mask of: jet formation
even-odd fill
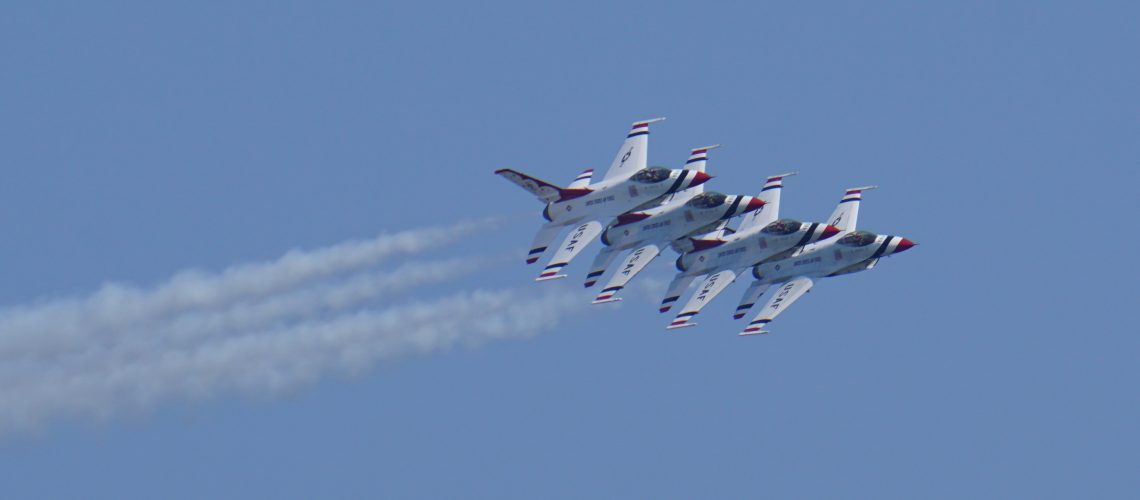
[[[772,293],[739,335],[767,334],[765,327],[821,279],[873,269],[881,258],[907,250],[917,245],[907,238],[863,231],[856,227],[862,194],[876,186],[847,188],[831,216],[821,223],[779,217],[782,182],[796,171],[767,177],[757,196],[706,191],[708,156],[718,145],[693,148],[682,169],[648,166],[649,126],[665,118],[635,121],[604,177],[595,182],[592,169],[585,170],[564,188],[513,169],[499,169],[495,173],[533,194],[545,205],[542,215],[547,222],[540,227],[526,257],[527,265],[539,261],[563,230],[570,229],[535,280],[540,282],[567,277],[560,272],[597,238],[603,244],[583,282],[587,289],[596,285],[620,256],[625,255],[593,301],[594,305],[621,301],[620,292],[668,247],[678,254],[675,264],[677,273],[666,289],[659,311],[669,312],[696,279],[702,280],[666,329],[674,329],[695,326],[694,317],[711,301],[740,278],[752,279],[733,315],[735,319],[743,319],[770,288]]]

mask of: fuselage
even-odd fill
[[[544,211],[544,216],[554,225],[570,225],[586,220],[610,219],[643,206],[648,206],[669,194],[699,185],[711,178],[707,174],[690,170],[668,169],[657,167],[651,167],[637,172],[629,177],[603,181],[589,186],[589,192],[572,198],[549,203]]]
[[[762,263],[753,267],[753,277],[762,283],[780,283],[796,277],[820,278],[862,271],[873,267],[879,258],[904,251],[915,245],[910,240],[898,236],[878,235],[864,231],[859,231],[848,234],[832,243],[815,247],[793,256]]]
[[[707,248],[684,253],[678,260],[677,267],[685,275],[697,276],[724,270],[746,268],[771,259],[779,257],[804,245],[828,238],[838,233],[838,229],[824,224],[816,223],[806,223],[784,219],[772,223],[757,231],[733,234],[723,239],[724,243]]]
[[[671,204],[667,206],[623,215],[608,227],[602,235],[602,242],[614,250],[628,249],[648,243],[667,243],[706,228],[720,221],[763,207],[763,202],[751,196],[737,195],[728,196],[718,193],[708,192],[699,195],[683,203]]]

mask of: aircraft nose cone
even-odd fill
[[[893,253],[897,253],[902,252],[911,248],[917,245],[917,244],[908,239],[904,238],[898,243],[898,245]]]
[[[832,225],[827,225],[824,229],[822,233],[822,237],[819,239],[826,239],[834,236],[840,233],[841,231],[840,229]]]
[[[707,173],[699,171],[694,175],[689,187],[697,186],[702,184],[706,182],[713,177],[707,174]]]
[[[752,197],[748,202],[745,208],[744,212],[749,212],[757,210],[762,208],[766,203],[758,198]]]

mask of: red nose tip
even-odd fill
[[[836,235],[842,231],[840,229],[832,225],[827,225],[824,229],[822,233],[822,237],[819,239],[826,239]]]
[[[705,183],[713,177],[703,172],[698,171],[694,176],[690,184],[690,187],[699,185]]]
[[[748,212],[757,210],[762,208],[766,203],[758,198],[752,197],[749,201],[746,206],[744,211]]]
[[[898,253],[906,250],[911,248],[917,244],[908,239],[904,238],[898,243],[898,245],[893,253]]]

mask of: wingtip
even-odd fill
[[[747,336],[760,335],[769,333],[769,331],[757,329],[758,330],[745,330],[737,335],[743,337]]]

